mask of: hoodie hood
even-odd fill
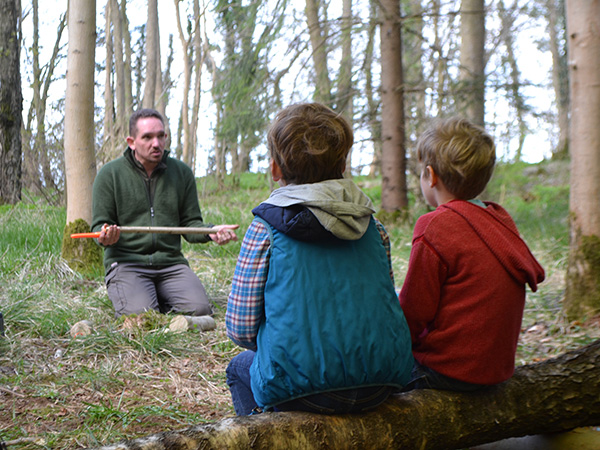
[[[492,202],[485,202],[485,208],[466,201],[456,200],[441,205],[438,207],[453,211],[464,219],[471,227],[481,240],[512,277],[521,283],[527,283],[534,293],[537,289],[537,284],[544,280],[545,274],[543,269],[520,236],[517,228],[509,214],[499,205]],[[470,217],[475,219],[469,221]]]
[[[325,230],[340,239],[349,240],[356,240],[361,238],[368,228],[371,216],[375,211],[371,201],[351,179],[335,179],[310,184],[288,185],[277,189],[271,193],[270,197],[252,211],[257,215],[262,217],[278,229],[282,231],[269,217],[265,217],[264,212],[276,208],[283,208],[282,216],[288,224],[292,218],[299,225],[310,227],[316,221]]]

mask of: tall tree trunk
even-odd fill
[[[268,413],[222,420],[218,423],[192,427],[179,431],[169,431],[100,449],[139,450],[181,450],[193,448],[238,450],[251,448],[256,450],[269,449],[306,450],[329,449],[401,449],[444,450],[463,449],[512,437],[567,431],[576,427],[593,426],[600,424],[600,379],[597,372],[600,365],[600,340],[590,345],[540,363],[517,368],[513,377],[506,382],[484,391],[469,394],[432,390],[417,390],[393,396],[385,403],[373,411],[362,414],[330,416],[297,412]]]
[[[181,23],[179,0],[174,0],[176,15],[176,24],[183,54],[183,94],[181,114],[183,143],[182,141],[182,160],[191,167],[191,127],[189,115],[189,97],[191,88],[192,76],[192,65],[193,51],[191,47],[191,36],[186,37]]]
[[[336,110],[344,116],[349,123],[353,126],[354,120],[352,75],[353,60],[352,55],[352,0],[343,0],[343,8],[341,22],[341,40],[342,54],[337,86],[338,84],[336,103]],[[352,177],[352,148],[347,154],[345,177]]]
[[[395,0],[381,0],[380,5],[381,22],[380,29],[381,55],[382,149],[382,208],[386,211],[392,213],[398,211],[405,210],[408,206],[406,171],[404,100],[402,46],[399,2]]]
[[[107,0],[105,7],[105,47],[106,51],[105,64],[104,108],[103,133],[103,141],[101,155],[101,160],[112,160],[115,155],[116,140],[115,133],[115,115],[113,76],[113,64],[114,56],[113,45],[114,35],[112,31],[112,12],[114,0]]]
[[[192,169],[195,173],[195,166],[197,146],[198,136],[197,137],[198,130],[200,103],[201,103],[202,71],[204,60],[204,56],[201,30],[200,19],[204,17],[204,13],[200,11],[199,0],[194,0],[193,6],[195,23],[195,32],[192,40],[193,44],[195,58],[194,59],[194,71],[195,75],[194,86],[194,98],[192,108],[191,128],[190,132],[192,153],[191,164]]]
[[[459,93],[461,113],[476,124],[484,125],[485,58],[485,17],[484,0],[462,0],[460,9],[461,17],[461,29],[460,34],[461,38],[460,55],[460,89]]]
[[[499,0],[498,5],[502,28],[501,34],[506,48],[506,61],[509,67],[510,77],[510,81],[508,90],[510,102],[514,108],[518,130],[518,145],[514,159],[516,161],[521,161],[524,142],[529,130],[525,121],[526,104],[523,96],[520,91],[521,77],[514,50],[515,49],[513,24],[515,19],[517,6],[513,5],[508,11],[505,7],[503,0]]]
[[[557,146],[553,152],[552,158],[557,159],[566,159],[569,155],[569,98],[568,71],[566,61],[566,52],[561,49],[559,34],[559,23],[564,24],[564,8],[559,7],[557,4],[563,5],[563,0],[547,0],[548,27],[550,42],[550,49],[552,57],[552,79],[558,118],[559,137]]]
[[[126,90],[124,54],[123,35],[123,28],[122,18],[119,5],[117,0],[111,0],[111,19],[113,26],[113,43],[116,81],[115,86],[116,110],[115,131],[114,129],[115,142],[120,144],[115,146],[115,150],[120,149],[120,145],[128,135],[128,118],[126,114]],[[111,154],[111,159],[117,156],[120,151]]]
[[[62,157],[53,159],[47,147],[45,120],[48,97],[51,84],[53,80],[59,54],[62,35],[66,26],[66,14],[62,15],[56,33],[56,39],[51,56],[42,71],[39,58],[39,15],[38,0],[33,0],[33,31],[34,35],[32,49],[33,75],[34,79],[32,83],[33,98],[28,113],[24,133],[29,145],[25,145],[23,150],[25,167],[24,180],[28,188],[44,194],[46,190],[54,190],[58,189],[56,181],[56,166],[62,166]],[[35,133],[33,129],[33,120],[35,116]]]
[[[33,192],[40,192],[42,184],[40,170],[40,158],[37,133],[34,133],[32,129],[32,122],[35,117],[36,127],[39,130],[39,117],[37,111],[41,101],[42,72],[40,66],[39,25],[39,4],[38,0],[32,0],[32,45],[31,49],[32,75],[31,87],[32,93],[32,100],[29,111],[28,118],[24,131],[22,147],[23,158],[22,163],[22,183],[23,187]]]
[[[133,97],[132,74],[132,59],[131,38],[129,30],[129,23],[126,10],[127,0],[122,0],[120,10],[121,16],[123,43],[123,49],[125,61],[124,62],[124,77],[125,99],[125,110],[126,126],[125,130],[128,131],[128,119],[133,111]]]
[[[327,36],[321,23],[321,16],[319,13],[320,0],[306,0],[305,11],[312,50],[312,56],[315,74],[315,91],[313,97],[314,101],[322,103],[328,106],[332,107],[331,90],[331,80],[330,82],[327,60]]]
[[[159,52],[158,22],[157,0],[148,0],[148,18],[146,28],[146,71],[144,91],[142,103],[142,108],[155,108],[156,83],[157,84],[160,71],[159,72],[158,50]]]
[[[368,38],[364,56],[363,72],[365,73],[365,92],[367,103],[367,124],[369,128],[373,147],[373,155],[369,170],[369,177],[375,177],[381,172],[381,156],[382,152],[381,131],[381,122],[378,115],[379,111],[379,107],[378,100],[375,95],[375,88],[373,84],[373,71],[374,50],[378,19],[377,17],[378,5],[376,0],[370,0],[369,5],[369,21],[367,34]]]
[[[0,0],[0,204],[17,204],[21,198],[22,181],[21,142],[22,108],[22,98],[20,68],[20,0]]]
[[[574,0],[567,0],[566,5],[571,94],[571,126],[570,143],[571,154],[570,215],[570,245],[568,261],[566,293],[563,307],[568,317],[580,319],[600,311],[600,204],[598,200],[600,193],[600,72],[600,0],[587,0],[583,2]]]
[[[95,27],[96,13],[95,2],[85,2],[71,1],[69,7],[68,30],[67,84],[65,98],[65,125],[64,134],[65,164],[67,191],[67,225],[81,218],[89,225],[91,221],[92,186],[96,173],[94,145],[94,71],[96,31]]]

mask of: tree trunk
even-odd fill
[[[181,117],[182,125],[182,159],[186,164],[190,165],[191,157],[191,128],[189,116],[189,98],[191,86],[192,72],[192,62],[193,54],[191,51],[191,37],[186,37],[182,28],[179,4],[179,0],[174,0],[176,15],[176,23],[181,46],[183,54],[183,74],[184,82],[183,84]]]
[[[340,67],[337,86],[338,84],[336,103],[336,110],[345,117],[353,129],[354,115],[352,76],[353,59],[352,54],[352,0],[343,0],[343,9],[341,21],[341,37],[342,57],[340,63]],[[345,177],[352,177],[352,147],[347,155]]]
[[[529,132],[525,119],[526,107],[525,100],[520,90],[521,80],[521,76],[515,54],[514,31],[514,21],[518,13],[517,6],[513,4],[509,9],[506,9],[502,0],[498,1],[500,19],[502,24],[501,35],[505,45],[506,51],[505,59],[509,69],[510,79],[509,86],[507,90],[510,102],[514,107],[518,132],[518,145],[515,155],[514,160],[518,162],[522,160],[522,152],[525,139]]]
[[[566,4],[571,88],[571,143],[570,228],[570,245],[568,261],[566,291],[563,307],[569,319],[580,319],[600,311],[600,204],[598,200],[600,193],[600,73],[600,0],[589,0],[583,2],[568,0]]]
[[[567,58],[566,51],[561,51],[559,35],[559,29],[564,28],[564,8],[560,11],[557,5],[557,0],[547,0],[548,25],[550,49],[552,57],[552,79],[558,118],[559,137],[557,147],[554,149],[552,157],[555,159],[566,159],[569,155],[569,93],[568,72],[566,60]]]
[[[315,92],[313,97],[314,101],[319,102],[331,107],[331,82],[329,76],[327,61],[327,37],[321,24],[319,10],[320,0],[306,0],[305,7],[305,11],[312,50],[312,56],[315,74]]]
[[[124,66],[125,104],[126,127],[125,129],[128,135],[128,119],[133,111],[133,107],[132,64],[131,59],[132,55],[131,42],[131,38],[129,30],[129,23],[126,10],[127,0],[122,0],[120,9],[122,26],[123,43],[124,59],[125,57]]]
[[[460,55],[460,92],[458,93],[461,113],[478,125],[484,126],[485,54],[484,48],[485,40],[485,19],[484,0],[462,0],[460,9],[461,17],[461,29],[460,34],[461,38]]]
[[[105,47],[106,51],[105,64],[104,106],[103,135],[102,152],[101,150],[100,161],[108,161],[113,159],[115,155],[116,140],[114,131],[115,125],[115,113],[113,79],[113,61],[114,57],[113,46],[113,41],[114,37],[111,26],[112,22],[111,18],[114,0],[107,0],[105,7]]]
[[[159,66],[158,59],[159,44],[158,33],[158,21],[157,0],[148,0],[148,19],[146,27],[146,71],[144,93],[142,103],[142,108],[154,108],[155,104],[156,84],[158,81],[159,74],[158,70]]]
[[[125,73],[126,69],[124,61],[123,28],[124,28],[120,9],[117,0],[111,0],[110,10],[113,27],[113,45],[115,66],[114,66],[116,77],[115,87],[116,109],[116,118],[115,123],[116,127],[113,133],[115,137],[115,150],[110,159],[113,159],[121,153],[121,144],[128,135],[128,121],[126,103],[126,88]]]
[[[95,25],[95,2],[71,2],[69,7],[67,72],[65,102],[65,120],[64,139],[67,194],[67,224],[82,218],[89,225],[91,221],[92,186],[96,173],[94,142],[94,66],[96,32]]]
[[[43,183],[41,179],[40,168],[40,158],[38,142],[38,134],[33,132],[32,122],[35,116],[38,131],[40,127],[40,119],[38,114],[38,110],[41,100],[42,72],[40,66],[39,25],[39,4],[38,0],[32,0],[32,30],[33,34],[32,39],[31,55],[32,67],[32,78],[31,82],[32,100],[30,105],[29,112],[23,135],[22,150],[23,155],[22,166],[22,187],[33,192],[41,192]],[[41,138],[45,139],[44,133]]]
[[[382,152],[381,131],[381,122],[378,117],[379,109],[378,99],[376,99],[375,90],[373,83],[373,72],[374,49],[378,22],[377,13],[378,8],[376,0],[370,0],[369,5],[369,21],[367,34],[368,40],[364,55],[365,89],[365,95],[367,103],[367,123],[370,131],[373,148],[373,156],[369,171],[369,176],[374,177],[381,173],[381,156]]]
[[[22,98],[20,68],[20,0],[0,0],[0,204],[17,204],[21,198],[22,181],[21,142],[22,108]]]
[[[180,450],[193,448],[212,449],[342,449],[402,449],[445,450],[460,449],[508,438],[536,434],[563,432],[576,427],[600,425],[600,378],[597,373],[600,366],[600,340],[588,346],[540,363],[518,367],[513,377],[507,382],[479,393],[464,394],[432,390],[419,390],[396,395],[374,411],[358,415],[327,416],[304,413],[264,413],[259,415],[222,420],[216,424],[202,425],[179,431],[170,431],[104,448],[115,450]]]
[[[380,5],[381,22],[380,29],[381,55],[382,149],[382,208],[386,211],[391,213],[407,209],[408,204],[406,170],[403,73],[402,54],[402,48],[399,1],[395,0],[381,0]]]

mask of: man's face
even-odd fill
[[[137,122],[136,126],[137,130],[136,136],[127,138],[127,142],[129,146],[133,151],[136,158],[146,169],[156,167],[162,159],[167,135],[164,129],[164,125],[158,118],[152,117],[140,118]]]

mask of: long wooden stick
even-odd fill
[[[131,233],[177,234],[215,234],[218,230],[214,228],[200,227],[131,227],[123,226],[119,227],[120,233]],[[95,238],[99,237],[101,232],[89,232],[87,233],[79,233],[71,234],[71,238]]]

